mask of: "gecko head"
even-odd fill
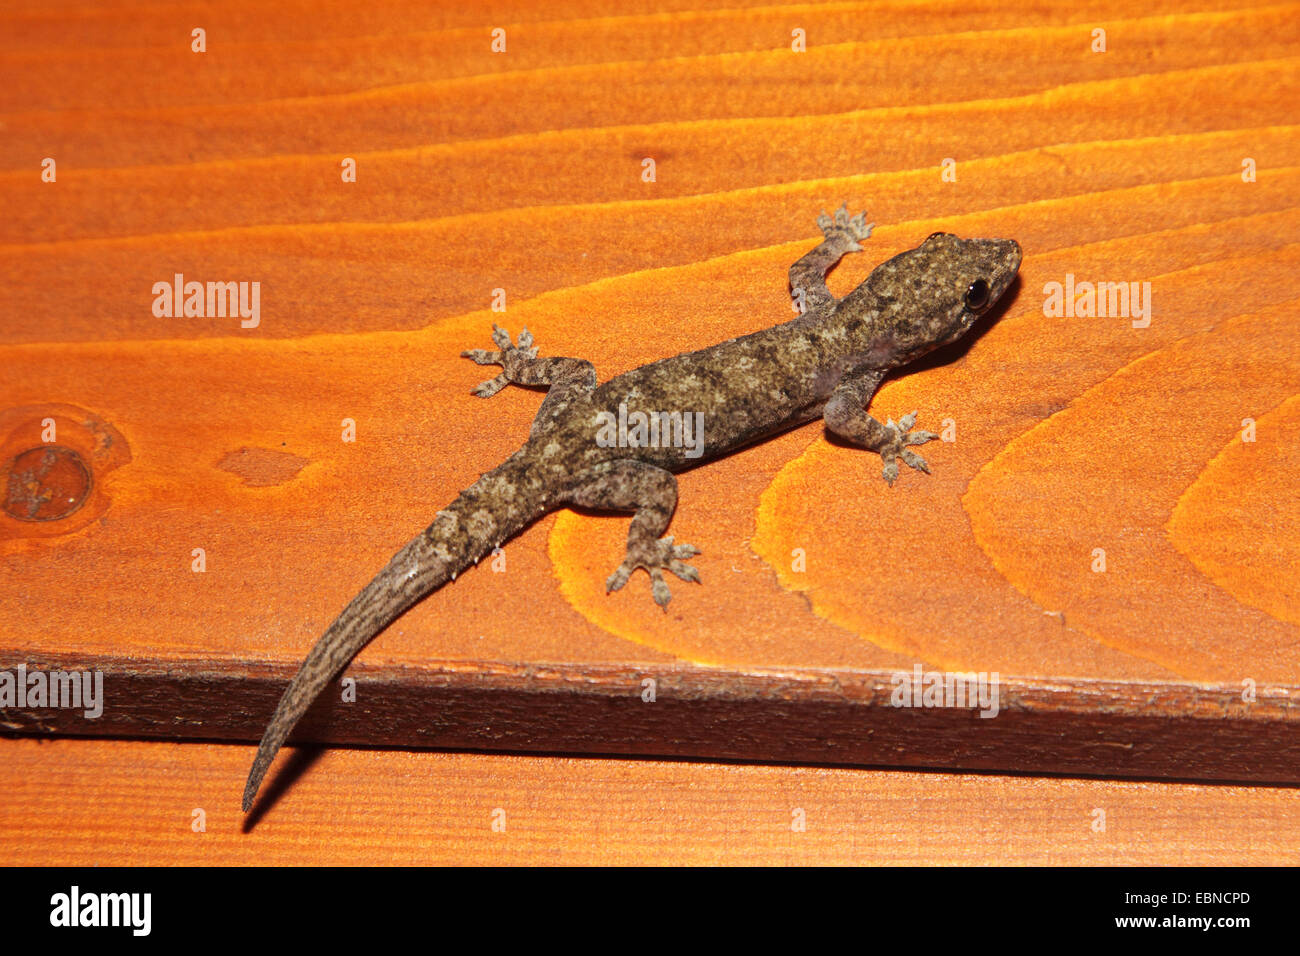
[[[1009,288],[1017,273],[1023,254],[1017,241],[1008,239],[964,239],[948,233],[934,233],[916,248],[900,254],[877,268],[865,284],[881,313],[874,332],[888,340],[897,365],[953,341],[966,333],[978,318],[990,309]]]

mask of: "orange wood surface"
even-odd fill
[[[507,543],[503,573],[482,566],[407,614],[357,659],[384,706],[311,722],[311,739],[554,750],[552,690],[598,699],[617,680],[667,677],[721,698],[734,682],[752,702],[734,748],[682,744],[682,727],[584,729],[583,751],[842,761],[831,748],[784,752],[762,730],[831,695],[855,763],[1175,775],[1268,782],[1300,780],[1300,458],[1300,290],[1300,4],[1091,0],[1076,4],[852,3],[745,6],[736,0],[453,4],[71,3],[0,7],[0,461],[12,507],[57,508],[19,457],[56,444],[63,492],[87,469],[85,503],[66,517],[32,522],[0,512],[0,666],[95,663],[107,670],[110,714],[100,723],[33,711],[0,713],[7,730],[251,740],[294,666],[345,602],[460,489],[517,448],[541,399],[519,388],[482,402],[468,392],[484,376],[458,352],[487,345],[492,322],[533,331],[544,354],[591,357],[603,377],[787,319],[786,267],[816,242],[815,213],[846,201],[878,224],[871,239],[830,277],[837,293],[935,230],[1016,238],[1026,252],[1016,295],[976,335],[886,384],[871,406],[880,419],[919,409],[920,426],[956,436],[925,448],[933,473],[882,483],[878,460],[805,427],[682,476],[672,535],[700,546],[701,587],[677,582],[667,615],[652,604],[644,574],[611,596],[602,583],[621,557],[627,519],[559,512]],[[542,800],[557,779],[589,779],[624,801],[606,859],[625,861],[665,790],[726,786],[777,821],[750,852],[709,840],[681,852],[693,860],[943,860],[940,842],[872,851],[850,821],[871,798],[913,826],[981,805],[1003,823],[1105,796],[1129,807],[1185,798],[1244,829],[1276,814],[1275,861],[1296,829],[1292,790],[696,764],[363,752],[322,757],[243,834],[235,811],[249,752],[238,745],[19,741],[2,744],[35,787],[0,796],[0,858],[14,863],[64,826],[111,847],[103,861],[195,862],[185,810],[178,834],[136,839],[191,798],[96,769],[124,760],[170,778],[192,776],[210,821],[204,860],[340,860],[311,839],[354,791],[358,813],[399,816],[492,781]],[[1056,715],[1010,750],[975,721],[948,726],[933,745],[894,736],[876,697],[891,673],[918,665],[1006,676],[1021,715]],[[505,850],[450,816],[407,851],[354,823],[340,824],[360,859],[597,860],[560,795],[546,809],[557,835]],[[1220,861],[1174,810],[1157,808],[1108,851],[1081,831],[1024,825],[1024,862]],[[156,318],[151,287],[179,272],[194,280],[261,282],[261,325],[245,330],[236,318]],[[1151,283],[1152,321],[1044,315],[1044,285],[1070,275],[1090,281]],[[438,707],[485,690],[516,716],[511,738],[445,726]],[[792,846],[784,792],[807,785],[843,810],[834,829]],[[31,795],[53,781],[68,792],[46,812]],[[387,777],[418,774],[425,795],[399,793]],[[89,815],[110,793],[129,820]],[[357,160],[357,182],[340,181],[344,157]],[[206,29],[206,53],[191,52],[193,28]]]
[[[229,797],[229,780],[246,770],[252,746],[26,739],[0,742],[0,754],[11,782],[0,806],[0,865],[434,864],[849,865],[1295,865],[1300,855],[1300,790],[1285,788],[848,769],[335,749],[292,761],[292,781],[265,814],[254,814],[250,830]]]

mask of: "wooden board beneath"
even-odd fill
[[[271,808],[246,819],[238,807],[239,776],[252,757],[252,746],[96,740],[0,740],[0,755],[11,781],[0,804],[0,865],[458,865],[878,865],[1241,865],[1295,865],[1300,858],[1300,789],[705,763],[335,749],[294,753]]]

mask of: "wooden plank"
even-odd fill
[[[795,670],[746,672],[675,665],[652,668],[527,664],[427,662],[418,669],[354,667],[355,700],[320,699],[303,720],[296,740],[460,749],[668,756],[1200,779],[1300,782],[1300,751],[1291,696],[1277,691],[1247,707],[1236,689],[1187,684],[1006,681],[986,709],[930,707],[918,706],[894,706],[898,684],[889,673]],[[0,662],[0,670],[30,667],[48,672],[81,667],[103,673],[103,715],[87,720],[83,710],[30,707],[6,712],[6,729],[17,732],[235,740],[257,739],[292,670],[248,663],[174,662],[161,667],[122,659]]]
[[[1300,789],[875,771],[833,768],[338,749],[293,754],[291,780],[276,785],[274,807],[246,822],[238,807],[241,774],[253,754],[248,745],[188,744],[27,739],[0,741],[9,782],[0,809],[0,865],[352,865],[357,864],[640,865],[937,865],[1240,865],[1245,846],[1254,865],[1295,865],[1300,858]],[[504,832],[492,830],[494,815],[505,824]]]
[[[1018,293],[973,336],[886,385],[872,406],[881,418],[920,408],[922,425],[951,433],[928,454],[934,472],[883,486],[877,462],[807,427],[684,475],[672,534],[701,547],[702,587],[679,584],[667,615],[650,603],[643,576],[614,596],[602,584],[621,556],[626,520],[560,512],[403,618],[357,660],[358,701],[322,700],[302,726],[302,740],[1285,782],[1300,780],[1300,499],[1295,494],[1300,376],[1293,277],[1300,262],[1298,6],[1158,2],[1140,17],[1113,1],[1001,11],[873,5],[870,36],[851,4],[743,13],[709,3],[682,20],[572,0],[562,16],[519,5],[504,57],[487,53],[489,23],[463,12],[413,13],[405,4],[301,13],[238,4],[213,14],[209,53],[189,53],[193,14],[102,5],[68,25],[54,13],[0,13],[0,192],[7,214],[0,227],[0,669],[100,668],[108,696],[102,717],[5,706],[3,725],[21,732],[253,740],[301,656],[348,599],[460,489],[518,447],[540,398],[516,389],[485,403],[467,394],[482,373],[457,355],[485,343],[492,322],[533,329],[545,354],[592,355],[603,377],[785,319],[787,266],[814,242],[813,215],[848,198],[879,223],[869,245],[831,277],[838,292],[934,230],[1017,237],[1026,251]],[[999,714],[889,706],[895,678],[921,669],[999,674]],[[260,319],[157,317],[152,286],[179,273],[196,280],[261,282]],[[1068,280],[1150,284],[1151,321],[1046,314],[1045,288]],[[807,54],[785,47],[794,26],[811,31]],[[1112,46],[1091,53],[1091,29],[1104,20]],[[340,182],[341,157],[359,159],[358,182]],[[41,182],[38,160],[56,158],[58,181]],[[487,307],[496,288],[506,289],[505,317]],[[945,156],[958,162],[956,183],[938,174]],[[656,182],[641,181],[643,158],[657,159]]]

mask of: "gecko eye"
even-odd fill
[[[948,235],[949,234],[939,231],[941,232],[935,232],[931,234],[927,238],[927,242],[937,237]]]
[[[968,286],[964,299],[965,308],[973,312],[979,312],[986,308],[989,304],[990,287],[984,279],[978,279]]]

